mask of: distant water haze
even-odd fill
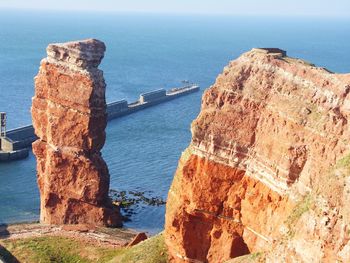
[[[170,15],[112,14],[48,12],[44,14],[33,11],[0,11],[0,111],[7,111],[10,128],[31,123],[30,113],[31,99],[34,91],[33,78],[37,73],[41,59],[46,56],[45,51],[47,44],[54,42],[62,42],[93,37],[104,41],[107,47],[107,51],[101,67],[104,71],[107,87],[107,101],[126,99],[130,101],[136,100],[140,93],[160,88],[170,88],[181,85],[182,79],[197,82],[204,89],[214,83],[216,77],[228,62],[254,47],[277,47],[287,50],[289,56],[299,57],[338,72],[350,72],[350,19],[342,18],[288,18]],[[153,195],[165,198],[171,182],[181,153],[190,142],[190,123],[199,114],[202,91],[140,112],[108,123],[107,131],[107,141],[102,153],[109,166],[111,177],[111,188],[121,190],[153,191]],[[6,223],[39,219],[39,196],[36,184],[35,161],[32,154],[27,160],[0,164],[0,222]],[[155,233],[163,228],[165,207],[141,207],[126,226]]]
[[[117,0],[73,0],[62,0],[58,1],[50,0],[2,0],[0,3],[0,8],[6,8],[40,10],[91,11],[118,12],[127,12],[185,14],[217,14],[244,15],[259,15],[298,16],[296,15],[327,17],[349,17],[350,13],[350,2],[347,0],[285,0],[281,2],[274,0],[218,0],[214,1],[210,0],[149,0],[133,0],[129,1]]]

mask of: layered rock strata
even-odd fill
[[[87,224],[117,226],[121,224],[119,213],[112,205],[108,196],[110,179],[108,168],[101,155],[101,150],[105,142],[105,129],[107,121],[106,117],[105,84],[103,73],[98,67],[104,55],[105,49],[104,42],[92,39],[88,40],[58,44],[50,44],[47,48],[47,58],[43,59],[38,74],[35,78],[35,93],[32,104],[32,116],[35,132],[39,139],[33,143],[33,151],[37,160],[37,179],[40,192],[41,206],[40,219],[41,223],[56,224]]]
[[[165,237],[172,262],[221,262],[246,254],[253,254],[249,259],[253,261],[263,255],[265,262],[350,262],[350,209],[347,204],[350,199],[350,127],[348,123],[350,115],[350,74],[336,74],[302,60],[288,57],[284,51],[277,49],[254,49],[231,62],[218,77],[214,85],[204,92],[201,112],[192,125],[192,141],[181,157],[168,197],[166,213]]]

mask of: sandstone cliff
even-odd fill
[[[37,160],[38,185],[40,190],[41,206],[40,222],[51,224],[74,224],[83,223],[99,225],[117,226],[121,224],[119,212],[114,209],[108,197],[109,187],[109,174],[107,166],[101,156],[100,151],[105,141],[105,129],[107,121],[106,117],[105,84],[102,71],[97,68],[104,56],[105,46],[101,41],[91,39],[89,40],[59,44],[50,44],[47,49],[47,58],[43,59],[38,74],[35,79],[35,95],[33,99],[32,112],[33,123],[36,135],[40,138],[33,145],[33,150]]]
[[[348,204],[350,197],[350,153],[349,149],[350,129],[348,122],[350,115],[350,74],[336,74],[301,60],[287,57],[284,51],[277,49],[253,49],[229,64],[218,77],[215,84],[203,94],[201,113],[192,125],[192,142],[181,157],[168,197],[165,232],[166,242],[173,262],[221,262],[250,253],[249,260],[262,260],[268,262],[338,262],[350,262],[350,208]]]

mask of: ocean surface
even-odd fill
[[[287,50],[289,56],[299,57],[338,72],[350,72],[350,19],[338,19],[291,17],[247,17],[133,14],[103,13],[44,12],[0,10],[0,111],[8,112],[8,127],[13,128],[31,123],[30,111],[31,99],[33,95],[33,78],[37,73],[40,61],[45,56],[45,48],[50,43],[89,38],[96,38],[106,42],[107,50],[101,67],[104,71],[107,87],[107,101],[126,99],[130,101],[136,100],[140,93],[160,88],[170,88],[180,86],[182,80],[190,80],[201,85],[202,91],[110,122],[107,128],[107,141],[102,153],[110,169],[112,189],[132,191],[152,191],[152,196],[158,196],[165,199],[175,171],[179,157],[190,141],[190,124],[199,112],[202,92],[214,82],[216,77],[228,62],[254,47],[277,47]],[[39,210],[39,196],[36,184],[35,159],[32,154],[28,159],[9,163],[0,163],[0,223],[8,223],[38,220]],[[163,229],[165,207],[142,206],[137,208],[136,212],[125,226],[155,234]]]

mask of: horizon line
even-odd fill
[[[96,14],[100,13],[119,14],[134,14],[157,15],[179,15],[208,16],[226,16],[249,17],[285,17],[289,18],[293,17],[322,18],[338,18],[342,19],[346,18],[350,18],[350,14],[322,14],[302,13],[290,14],[268,13],[260,13],[224,12],[195,12],[167,11],[153,10],[155,11],[147,10],[109,10],[101,9],[97,10],[89,9],[81,9],[47,8],[41,8],[19,7],[0,7],[0,11],[23,11],[46,12],[67,12],[72,13],[76,12],[81,13],[92,13]]]

